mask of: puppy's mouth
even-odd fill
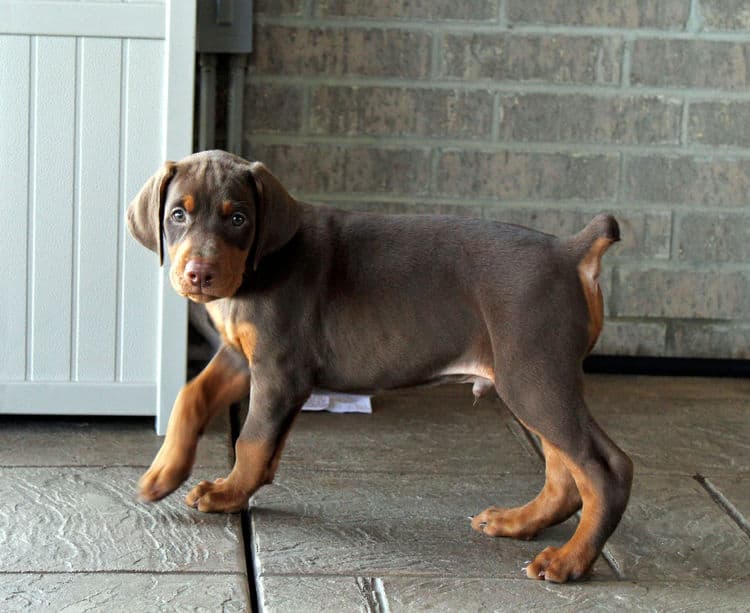
[[[201,303],[205,303],[225,297],[217,294],[210,291],[210,288],[196,290],[194,287],[190,292],[177,291],[183,296],[195,302]]]

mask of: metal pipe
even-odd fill
[[[200,76],[198,150],[203,151],[215,148],[215,119],[216,75],[217,58],[216,54],[208,53],[199,53]]]
[[[228,96],[227,141],[227,150],[238,155],[242,155],[243,137],[244,80],[247,63],[247,56],[243,54],[233,54],[230,59],[230,75]]]

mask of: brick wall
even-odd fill
[[[574,233],[599,210],[614,212],[621,222],[624,240],[608,253],[603,274],[608,320],[596,351],[602,354],[750,358],[750,1],[727,0],[256,0],[256,36],[246,95],[245,157],[263,160],[298,197],[352,208],[388,211],[434,211],[511,221],[558,234]]]

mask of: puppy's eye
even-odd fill
[[[186,213],[184,209],[180,208],[175,208],[171,213],[171,219],[178,223],[183,223],[186,219]]]
[[[231,218],[231,221],[232,225],[236,226],[240,226],[244,224],[246,220],[246,216],[241,213],[234,213]]]

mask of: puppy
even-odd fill
[[[633,464],[591,417],[582,396],[582,361],[596,341],[603,325],[603,300],[598,281],[602,254],[620,237],[615,218],[600,214],[572,238],[558,238],[514,225],[444,216],[383,215],[349,212],[297,202],[265,167],[221,151],[208,151],[165,164],[144,186],[128,208],[128,226],[134,238],[163,258],[163,238],[171,261],[170,279],[177,293],[205,305],[224,343],[203,372],[184,386],[175,402],[164,444],[139,484],[141,498],[152,501],[171,493],[189,476],[199,435],[216,411],[250,394],[250,410],[236,444],[236,463],[227,478],[201,482],[188,493],[186,503],[203,511],[231,512],[243,509],[256,489],[272,481],[290,425],[313,388],[369,393],[426,383],[471,382],[477,395],[494,388],[517,419],[540,437],[546,461],[546,482],[538,497],[524,506],[510,509],[490,507],[472,519],[473,528],[486,534],[526,539],[582,509],[581,520],[572,538],[560,548],[547,547],[526,567],[527,576],[561,582],[585,576],[618,523],[629,499]]]

